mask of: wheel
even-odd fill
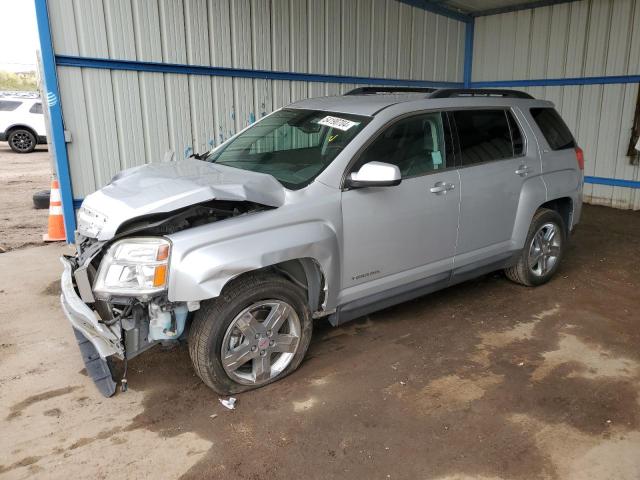
[[[33,194],[32,198],[33,200],[34,208],[39,209],[44,209],[49,208],[50,200],[50,190],[43,190],[45,191],[40,191]]]
[[[30,131],[26,129],[15,129],[10,132],[8,138],[8,142],[10,147],[14,152],[19,153],[28,153],[32,152],[35,148],[37,144],[37,140],[34,134]]]
[[[196,314],[190,329],[188,338],[190,355],[196,372],[203,382],[220,394],[226,395],[254,389],[276,381],[291,373],[298,367],[307,351],[312,333],[312,319],[304,290],[281,276],[273,274],[255,274],[241,277],[224,289],[222,296],[204,303]]]
[[[535,286],[543,284],[549,281],[557,271],[564,252],[566,237],[566,228],[562,218],[557,212],[547,209],[540,209],[534,215],[523,250],[516,265],[505,270],[506,276],[513,281],[528,286]]]

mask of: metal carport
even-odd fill
[[[640,172],[637,155],[631,148],[640,73],[640,3],[633,0],[553,0],[532,2],[524,0],[293,0],[152,0],[136,2],[129,0],[35,0],[46,94],[51,118],[51,139],[60,186],[68,241],[72,243],[76,210],[85,195],[104,185],[121,169],[163,159],[169,150],[179,158],[215,145],[264,114],[302,97],[341,93],[358,85],[509,87],[525,89],[537,97],[553,100],[587,152],[585,201],[618,207],[640,209]]]

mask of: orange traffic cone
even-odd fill
[[[62,209],[61,196],[57,179],[53,178],[52,181],[50,193],[50,202],[48,222],[48,233],[42,236],[44,241],[64,241],[66,239]]]

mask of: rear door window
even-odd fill
[[[4,100],[0,100],[0,111],[11,111],[15,110],[20,106],[22,102],[18,101]]]
[[[546,140],[552,150],[572,149],[576,147],[576,143],[571,132],[557,111],[553,108],[530,108],[531,114]]]
[[[460,167],[510,158],[517,156],[514,150],[507,113],[503,108],[493,110],[463,110],[451,112],[456,124],[460,147]]]

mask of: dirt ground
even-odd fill
[[[39,145],[34,152],[27,154],[17,154],[11,151],[6,142],[0,142],[0,252],[26,246],[43,244],[42,235],[46,233],[48,209],[37,210],[33,208],[32,196],[35,192],[49,189],[51,180],[49,154],[46,145]]]
[[[193,374],[186,348],[150,351],[129,363],[129,391],[108,399],[102,398],[86,375],[70,328],[59,309],[57,279],[61,269],[56,257],[68,247],[53,245],[17,250],[0,256],[0,478],[73,478],[304,479],[339,478],[370,479],[640,479],[640,300],[640,212],[617,211],[601,207],[588,207],[558,275],[550,284],[534,289],[519,287],[497,273],[375,314],[337,329],[319,321],[306,361],[295,374],[268,387],[238,396],[237,409],[229,412]]]

